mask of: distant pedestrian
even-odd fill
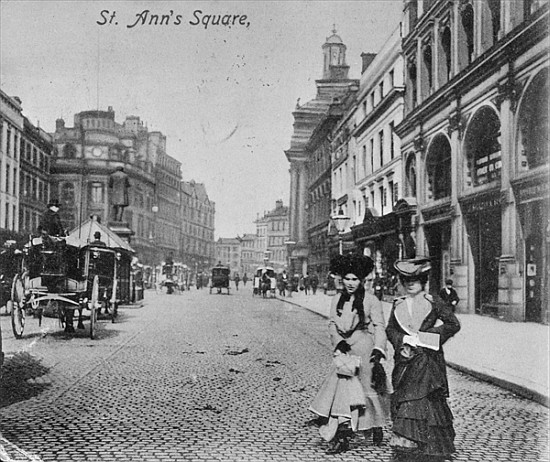
[[[447,403],[449,391],[445,362],[442,345],[460,330],[460,323],[448,305],[439,298],[435,299],[424,291],[432,264],[428,258],[417,258],[410,260],[396,261],[394,266],[400,276],[406,295],[395,299],[386,331],[389,340],[394,348],[394,358],[392,407],[393,433],[390,444],[395,452],[395,460],[407,460],[414,455],[414,460],[431,461],[442,461],[450,458],[455,451],[454,440],[453,415]]]
[[[303,284],[305,296],[306,295],[310,294],[311,284],[309,273],[306,273],[304,277],[303,278]]]
[[[237,292],[238,290],[240,279],[239,275],[237,272],[234,277],[234,281]]]
[[[243,286],[246,286],[247,280],[248,282],[248,277],[246,273],[244,273],[243,278]]]
[[[279,292],[279,296],[286,296],[286,292],[288,284],[288,276],[285,269],[283,272],[279,275],[278,284]]]
[[[311,277],[311,286],[312,294],[315,295],[319,284],[319,278],[316,272]]]
[[[383,427],[387,422],[389,411],[389,398],[385,372],[380,360],[385,359],[387,342],[382,304],[371,294],[365,291],[363,281],[375,266],[371,258],[361,255],[339,255],[331,260],[331,271],[343,278],[343,292],[333,298],[329,319],[329,330],[334,352],[334,364],[309,409],[325,420],[320,429],[321,437],[330,443],[326,453],[339,453],[347,450],[352,432],[369,430],[375,445],[381,445],[383,438]],[[354,377],[359,379],[360,386],[358,391]],[[360,364],[358,368],[353,367],[353,362]]]
[[[453,287],[453,279],[445,279],[445,286],[440,290],[439,295],[443,301],[449,304],[454,312],[459,301],[460,300],[456,291]]]

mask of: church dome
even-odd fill
[[[340,36],[336,34],[336,30],[335,27],[332,31],[332,35],[326,39],[326,43],[329,44],[343,44],[343,42]]]

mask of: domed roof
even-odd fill
[[[326,43],[339,44],[343,44],[343,42],[340,36],[336,34],[333,34],[333,35],[329,37],[326,39]]]
[[[333,44],[343,44],[343,42],[340,36],[336,34],[336,28],[334,27],[332,31],[332,35],[326,39],[326,43]]]

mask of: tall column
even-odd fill
[[[464,161],[464,156],[461,149],[464,126],[461,113],[460,100],[456,100],[451,103],[451,114],[449,118],[448,134],[450,138],[451,152],[451,205],[453,212],[451,227],[451,271],[454,287],[463,303],[458,306],[459,312],[466,313],[475,313],[475,303],[474,290],[468,291],[468,256],[464,247],[465,221],[458,200],[459,193],[463,179]]]
[[[298,183],[297,206],[298,228],[298,242],[305,245],[307,243],[306,228],[307,225],[306,220],[306,211],[305,207],[306,203],[306,193],[307,195],[306,186],[306,176],[305,163],[301,162],[297,164],[298,170]]]
[[[515,83],[513,72],[513,64],[509,63],[509,68],[507,78],[499,87],[498,101],[500,105],[501,139],[501,198],[502,212],[501,219],[502,223],[501,240],[502,253],[499,262],[499,288],[498,299],[504,318],[511,321],[524,321],[524,304],[522,275],[519,267],[523,265],[516,260],[518,241],[521,237],[518,233],[517,224],[518,216],[514,196],[510,182],[515,170],[515,144],[514,127],[515,93],[514,89]]]
[[[423,155],[424,147],[424,140],[421,132],[415,137],[414,142],[415,153],[416,173],[417,197],[417,203],[421,204],[425,203],[425,191],[426,185],[424,180],[425,176],[425,168]],[[424,227],[422,217],[422,213],[417,209],[418,222],[416,228],[415,242],[416,242],[416,255],[426,256],[428,253],[425,238]]]
[[[298,215],[297,217],[298,209],[298,174],[296,162],[295,161],[290,163],[290,205],[289,203],[290,211],[289,223],[290,233],[290,240],[297,242],[298,238]]]

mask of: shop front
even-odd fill
[[[367,208],[363,223],[352,227],[352,236],[356,251],[372,258],[375,264],[375,273],[384,279],[391,278],[395,271],[393,265],[395,261],[404,258],[411,258],[416,256],[416,247],[413,235],[412,217],[417,207],[402,199],[396,203],[392,212],[380,217],[376,216]]]
[[[481,314],[498,315],[499,262],[501,254],[502,228],[500,194],[499,190],[492,190],[487,192],[473,195],[459,200],[465,220],[467,236],[473,260],[473,277],[475,312]]]
[[[427,242],[429,253],[432,263],[432,269],[430,281],[430,292],[437,295],[444,285],[445,280],[451,278],[451,239],[452,213],[453,210],[449,199],[443,204],[421,210],[423,219],[424,233]]]
[[[512,182],[522,230],[524,253],[523,266],[524,282],[525,321],[549,323],[549,294],[550,288],[549,284],[550,264],[550,212],[549,185],[546,175],[541,175],[536,178],[531,178]]]

